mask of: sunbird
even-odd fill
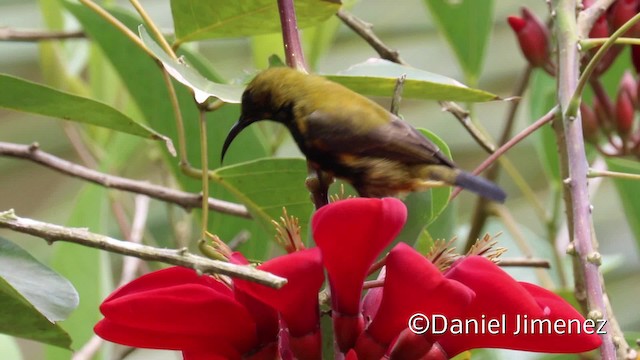
[[[288,67],[276,67],[261,72],[250,82],[242,96],[240,118],[231,128],[223,145],[221,160],[236,136],[244,129],[255,122],[265,120],[275,121],[286,126],[301,151],[314,168],[349,182],[361,197],[379,197],[396,196],[404,193],[427,190],[439,182],[459,186],[492,200],[504,202],[506,195],[502,189],[490,181],[461,170],[440,151],[438,147],[413,127],[371,100],[339,84],[317,75],[309,75]]]

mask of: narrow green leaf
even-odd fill
[[[336,75],[326,75],[326,77],[364,95],[373,96],[392,96],[397,78],[403,75],[407,76],[403,89],[403,98],[409,98],[470,102],[482,102],[500,99],[497,95],[481,90],[470,88],[455,80],[441,75],[410,67],[401,65],[382,59],[369,59],[368,61],[355,65]]]
[[[195,99],[199,103],[203,103],[210,97],[217,98],[228,103],[240,103],[241,98],[244,87],[240,85],[220,84],[212,82],[204,77],[194,69],[183,63],[174,60],[160,48],[160,47],[150,36],[143,25],[139,25],[138,29],[140,37],[147,47],[163,65],[167,72],[177,81],[193,90]]]
[[[640,190],[640,181],[626,179],[614,178],[613,181],[617,190],[624,209],[624,213],[628,223],[636,239],[638,245],[640,245],[640,202],[636,200]],[[607,158],[606,160],[609,170],[619,172],[636,174],[640,174],[640,165],[638,162],[620,158]]]
[[[67,317],[72,310],[78,305],[78,295],[68,281],[37,261],[28,253],[10,241],[0,238],[0,333],[25,338],[68,349],[71,344],[71,338],[56,322]]]
[[[64,119],[98,126],[130,134],[153,139],[166,141],[168,147],[172,148],[171,140],[144,125],[136,122],[117,110],[101,102],[67,93],[39,84],[4,74],[0,74],[0,107]]]
[[[302,159],[266,158],[214,170],[212,179],[226,188],[235,195],[241,202],[245,204],[254,217],[263,225],[269,234],[274,234],[272,219],[278,219],[282,214],[282,208],[286,207],[288,214],[298,217],[300,223],[302,239],[305,239],[308,226],[308,220],[313,208],[308,192],[304,184],[307,173],[306,162]]]
[[[249,36],[277,32],[281,31],[277,2],[269,0],[219,1],[171,0],[171,7],[175,28],[177,44],[186,42],[213,38]],[[322,22],[337,12],[340,7],[340,0],[297,0],[294,5],[299,28],[305,28]]]
[[[452,48],[465,74],[466,80],[472,84],[476,84],[482,70],[485,54],[493,23],[494,0],[459,0],[455,1],[447,0],[425,0],[439,32],[443,34]]]

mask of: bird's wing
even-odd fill
[[[390,121],[383,124],[370,125],[366,123],[367,119],[355,119],[347,113],[330,115],[316,110],[307,117],[307,135],[310,140],[323,147],[344,153],[362,156],[386,158],[407,163],[427,163],[447,165],[453,167],[454,163],[443,154],[437,146],[409,124],[389,113]]]

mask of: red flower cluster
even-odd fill
[[[259,268],[287,278],[288,282],[280,291],[238,279],[229,284],[207,276],[198,276],[194,271],[176,267],[150,273],[120,288],[104,301],[100,309],[105,317],[95,327],[96,333],[107,340],[131,346],[182,351],[185,359],[322,359],[318,295],[326,269],[331,292],[331,308],[335,342],[343,358],[354,360],[389,358],[394,359],[448,359],[466,350],[476,348],[500,348],[559,353],[583,352],[597,348],[601,342],[598,336],[582,331],[523,331],[517,317],[554,323],[584,323],[585,319],[560,297],[535,285],[517,282],[489,260],[476,256],[466,257],[453,264],[444,274],[423,256],[404,243],[396,245],[387,256],[385,268],[379,278],[385,283],[382,287],[369,290],[365,298],[361,296],[364,282],[374,261],[399,232],[406,219],[406,209],[400,200],[388,199],[353,199],[340,201],[324,207],[315,214],[312,223],[314,238],[319,247],[291,253],[265,262]],[[492,319],[502,322],[496,331],[456,331],[440,328],[425,329],[425,319],[431,318],[453,323],[456,319],[477,324]],[[234,263],[247,263],[240,253],[230,257]]]

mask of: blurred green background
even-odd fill
[[[435,28],[422,0],[364,0],[356,3],[351,12],[374,26],[374,31],[388,45],[397,50],[405,61],[416,67],[464,81],[464,76],[451,50]],[[620,202],[611,182],[605,179],[599,184],[592,200],[596,232],[604,255],[606,287],[618,320],[624,330],[640,331],[640,320],[637,301],[640,296],[640,250],[627,224]],[[0,211],[12,208],[21,216],[59,224],[67,224],[84,183],[26,161],[0,157]],[[482,74],[477,87],[508,98],[526,65],[506,20],[507,15],[518,14],[524,3],[543,19],[547,11],[545,1],[496,0],[494,25]],[[428,128],[447,142],[455,159],[463,168],[472,169],[487,156],[452,116],[440,110],[437,102],[404,100],[401,106],[401,113],[405,119],[416,126]],[[28,144],[37,141],[45,151],[75,162],[80,162],[68,139],[69,127],[63,121],[0,109],[0,141]],[[253,71],[257,60],[252,57],[251,40],[245,38],[203,41],[197,44],[218,72],[223,72],[227,78],[243,78]],[[377,55],[368,45],[341,23],[335,40],[317,64],[317,72],[331,74]],[[34,43],[20,43],[0,41],[0,72],[44,83],[38,44]],[[538,256],[548,256],[544,227],[535,217],[530,207],[504,172],[500,181],[510,195],[507,203]],[[509,152],[509,157],[543,202],[548,204],[547,179],[532,139],[528,139]],[[0,27],[44,29],[45,19],[36,0],[0,0]],[[506,115],[508,102],[492,102],[473,105],[474,115],[494,137],[498,137]],[[162,183],[166,179],[154,166],[133,153],[130,163],[121,172],[126,176]],[[41,240],[0,229],[0,235],[18,243],[44,262],[49,262],[50,250]],[[171,14],[168,1],[141,1],[154,20],[164,29],[172,29]],[[89,53],[85,40],[70,40],[67,45],[75,48],[78,58],[66,65],[70,72],[79,71]],[[468,224],[474,201],[471,195],[462,193],[458,206],[458,224]],[[152,215],[149,225],[165,232],[166,212],[163,204],[152,200]],[[526,94],[517,116],[516,130],[531,122]],[[505,257],[515,257],[519,253],[506,233],[499,238],[500,245],[511,249]],[[278,151],[282,156],[300,156],[295,144],[290,141]],[[535,281],[532,270],[509,269],[520,280]],[[506,231],[498,222],[486,229],[491,232]],[[463,239],[466,229],[462,225],[457,235]],[[124,8],[131,8],[127,1],[118,1]],[[387,106],[389,99],[376,99]],[[114,228],[112,218],[107,227]]]

